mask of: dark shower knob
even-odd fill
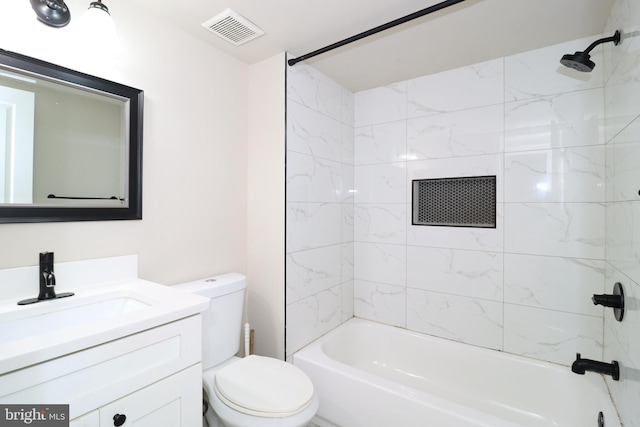
[[[613,294],[609,294],[593,295],[592,300],[595,305],[601,305],[607,307],[613,308],[615,317],[617,321],[622,321],[624,314],[624,292],[621,283],[617,282],[614,286]]]
[[[611,295],[604,294],[600,295],[593,295],[592,300],[595,305],[601,305],[606,307],[617,308],[624,308],[624,304],[622,299],[620,295]]]

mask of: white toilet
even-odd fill
[[[318,400],[310,380],[300,369],[282,360],[254,355],[243,358],[234,357],[240,347],[242,323],[242,315],[246,277],[237,273],[230,273],[211,278],[175,285],[176,288],[211,298],[210,308],[203,313],[203,385],[205,397],[209,407],[205,416],[208,427],[304,427],[313,418],[318,408]]]

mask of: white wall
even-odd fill
[[[640,296],[640,228],[637,223],[640,216],[640,70],[640,36],[624,39],[619,47],[609,43],[605,48],[605,60],[602,65],[605,71],[605,122],[607,181],[607,201],[606,205],[607,237],[606,257],[607,277],[607,293],[611,292],[614,283],[620,282],[625,292],[627,308],[623,322],[616,322],[612,310],[605,310],[604,345],[604,361],[618,360],[621,367],[621,381],[613,381],[607,377],[607,382],[625,427],[640,426],[640,339],[638,332],[640,325],[640,315],[638,303]],[[640,31],[640,3],[633,0],[617,0],[615,4],[605,32],[609,35],[619,28],[628,34]]]
[[[248,297],[247,316],[255,332],[255,353],[284,359],[284,344],[285,242],[285,70],[285,57],[283,53],[249,67],[249,113],[248,164],[248,238],[247,242],[248,258]]]
[[[72,12],[72,24],[59,30],[38,23],[28,1],[6,1],[0,16],[0,36],[4,49],[35,57],[142,89],[145,93],[143,176],[143,221],[125,221],[27,224],[0,224],[0,268],[35,265],[40,251],[54,251],[58,262],[128,254],[139,254],[140,277],[161,283],[169,284],[230,271],[246,272],[247,147],[247,65],[173,28],[130,2],[113,2],[109,5],[124,50],[117,56],[94,57],[80,46],[83,37],[78,34],[80,18],[89,2],[76,0],[66,1]]]

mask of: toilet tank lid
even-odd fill
[[[243,290],[246,288],[246,277],[239,273],[228,273],[220,275],[174,285],[175,288],[207,297],[212,298]]]

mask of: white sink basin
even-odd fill
[[[95,298],[80,298],[73,300],[73,296],[67,300],[55,300],[39,302],[30,309],[18,312],[0,314],[0,322],[4,331],[0,334],[0,344],[37,335],[46,335],[53,332],[75,327],[81,322],[90,322],[119,316],[142,308],[149,307],[149,304],[131,297],[124,297],[111,293],[107,293],[100,296],[104,299],[95,302]]]
[[[196,314],[208,308],[209,299],[139,279],[133,279],[115,283],[72,289],[56,289],[57,293],[70,291],[76,294],[66,298],[49,300],[27,305],[17,305],[19,298],[0,301],[0,375],[7,372],[97,345]]]

